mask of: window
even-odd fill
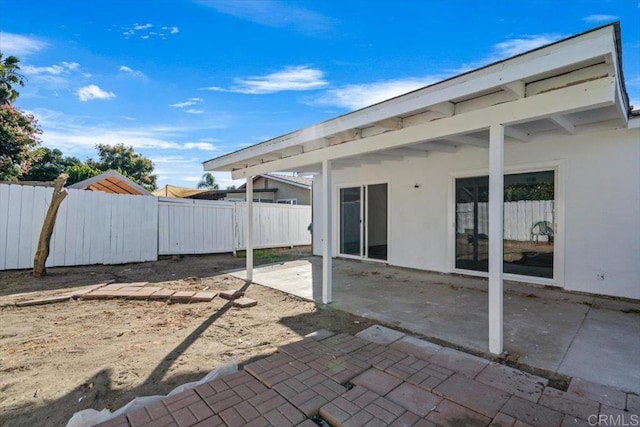
[[[297,205],[298,203],[297,199],[295,198],[291,198],[293,199],[279,199],[275,202],[279,204],[284,204]]]
[[[504,272],[522,275],[549,278],[553,278],[554,240],[555,228],[554,213],[555,195],[553,171],[545,171],[504,175]],[[488,271],[488,221],[489,179],[487,175],[482,177],[456,179],[456,235],[455,240],[456,258],[455,262],[456,268],[479,271]]]

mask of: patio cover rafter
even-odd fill
[[[400,129],[334,146],[319,149],[294,156],[252,166],[232,172],[232,178],[237,179],[259,174],[282,170],[289,170],[343,157],[354,156],[394,148],[399,148],[418,143],[445,139],[451,136],[466,134],[488,129],[490,123],[497,123],[507,126],[559,115],[616,105],[616,78],[606,77],[575,85],[474,111]]]

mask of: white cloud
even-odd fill
[[[11,55],[17,56],[23,58],[44,49],[50,45],[48,43],[32,36],[28,36],[0,31],[0,48],[4,54],[8,56]]]
[[[201,98],[191,98],[186,101],[173,104],[169,105],[170,107],[181,108],[194,105],[198,103],[205,101]]]
[[[122,33],[125,38],[128,39],[138,34],[142,40],[147,40],[153,37],[156,38],[166,39],[167,34],[174,35],[179,33],[179,28],[175,26],[162,26],[161,28],[164,32],[154,31],[148,31],[152,28],[154,28],[153,24],[149,23],[143,24],[137,23],[130,27],[124,27]]]
[[[394,97],[440,81],[442,76],[428,76],[421,78],[409,78],[383,81],[370,83],[345,85],[341,87],[328,90],[325,94],[318,98],[306,101],[309,104],[314,105],[335,106],[351,110],[362,108]]]
[[[199,0],[200,3],[210,7],[220,13],[227,14],[245,20],[259,24],[277,28],[292,28],[298,31],[309,34],[325,33],[332,30],[336,23],[334,19],[308,9],[298,6],[294,3],[280,0]]]
[[[133,146],[136,150],[143,149],[172,150],[182,151],[187,150],[216,151],[216,147],[213,143],[203,142],[192,142],[182,143],[164,138],[163,134],[149,127],[131,128],[123,128],[99,126],[78,126],[62,127],[53,129],[43,125],[44,130],[42,138],[45,145],[59,148],[64,151],[76,152],[83,149],[91,149],[98,143],[113,145],[121,143]]]
[[[287,67],[280,71],[261,76],[254,76],[242,79],[234,79],[236,84],[228,89],[212,86],[204,89],[215,91],[224,91],[248,94],[269,94],[284,91],[302,91],[319,89],[326,86],[328,83],[324,78],[324,72],[320,70],[303,66]]]
[[[615,21],[619,19],[619,17],[614,15],[604,14],[594,14],[583,17],[582,20],[588,23],[595,23],[606,22]]]
[[[196,132],[204,131],[208,132],[224,126],[207,124],[206,128],[192,125],[182,127],[161,125],[145,125],[131,126],[128,116],[123,118],[128,123],[102,124],[92,125],[84,123],[81,117],[68,116],[60,112],[46,109],[38,109],[27,113],[36,115],[43,130],[42,140],[48,146],[59,148],[64,152],[75,152],[91,149],[98,143],[111,144],[124,143],[138,149],[183,150],[190,150],[213,151],[217,150],[215,143],[220,141],[214,138],[204,138],[196,141],[178,142],[183,138]]]
[[[186,113],[193,114],[203,114],[204,112],[204,110],[196,109],[192,109],[194,108],[185,110]]]
[[[626,85],[629,86],[640,86],[640,75],[638,75],[634,77],[627,80],[626,81]]]
[[[567,35],[558,33],[546,33],[535,35],[524,35],[508,39],[502,42],[493,45],[491,53],[480,60],[464,64],[457,68],[446,70],[451,75],[455,75],[474,70],[483,66],[506,59],[513,56],[520,54],[557,41],[568,36]]]
[[[125,65],[121,65],[119,68],[119,71],[123,72],[130,75],[134,77],[146,78],[147,77],[142,71],[136,70],[133,69]]]
[[[196,149],[204,151],[217,151],[218,149],[213,143],[209,142],[191,142],[187,143],[183,144],[184,149]]]
[[[117,97],[113,92],[108,92],[103,90],[98,86],[94,84],[90,84],[92,85],[85,86],[77,90],[76,94],[81,101],[87,101],[95,99],[107,99]]]
[[[513,56],[557,41],[566,36],[558,33],[546,33],[548,34],[530,35],[525,35],[498,43],[493,46],[494,53],[493,58],[502,59]]]
[[[179,33],[179,28],[175,26],[170,27],[166,26],[165,26],[161,28],[163,29],[161,30],[169,31],[170,34],[175,34]]]
[[[42,74],[59,75],[71,71],[76,70],[79,66],[79,64],[75,62],[64,62],[64,61],[59,64],[48,66],[40,67],[29,65],[24,65],[20,68],[25,74],[30,75],[38,75]]]
[[[134,23],[133,29],[137,31],[147,29],[149,29],[153,27],[153,25],[149,23],[145,24],[140,24],[136,23],[135,25]]]

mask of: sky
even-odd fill
[[[194,188],[203,174],[203,161],[285,134],[481,66],[614,21],[621,21],[624,74],[631,103],[640,108],[640,3],[636,0],[471,1],[417,0],[147,0],[35,0],[28,2],[0,0],[0,52],[18,56],[27,82],[15,106],[36,116],[43,130],[43,145],[83,159],[96,156],[95,144],[124,143],[154,161],[159,187],[169,184]],[[232,181],[229,173],[214,173],[222,189],[243,181]]]

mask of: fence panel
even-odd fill
[[[144,196],[114,195],[98,192],[67,189],[68,195],[60,206],[50,246],[51,252],[46,264],[50,267],[95,264],[111,264],[157,260],[157,198]],[[0,184],[0,270],[31,268],[45,215],[52,198],[53,189],[39,186]]]
[[[312,217],[311,206],[292,205],[265,203],[254,203],[254,248],[262,248],[305,245],[311,245],[311,234],[308,229]],[[236,249],[246,249],[246,242],[247,209],[245,202],[237,202],[236,207]]]
[[[46,263],[47,267],[99,264],[115,264],[156,260],[158,255],[220,253],[245,248],[246,203],[163,198],[147,196],[119,195],[88,191],[67,189],[68,195],[60,206],[50,245],[51,251]],[[53,189],[48,187],[8,184],[0,184],[0,270],[31,268],[44,218],[52,197]],[[307,228],[311,221],[311,207],[256,203],[254,212],[255,248],[301,245],[311,244],[311,235]]]
[[[159,227],[158,231],[159,245],[158,251],[160,255],[181,254],[197,254],[230,252],[234,250],[234,202],[196,200],[165,198],[160,198],[159,205]]]

